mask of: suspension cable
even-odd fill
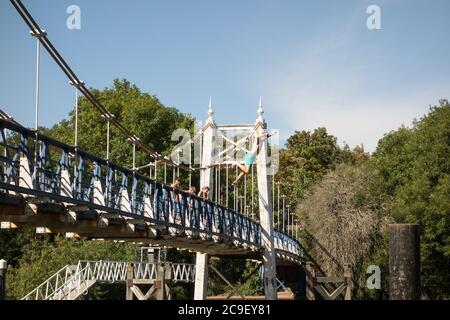
[[[56,63],[69,79],[95,108],[105,117],[110,117],[111,113],[98,101],[92,93],[77,76],[55,48],[48,38],[47,33],[43,31],[20,0],[10,0],[10,1],[29,28]],[[178,167],[169,157],[165,156],[142,143],[140,139],[133,133],[120,123],[117,119],[111,118],[111,123],[115,126],[129,139],[135,142],[137,146],[149,154],[152,158],[157,159],[175,167]],[[180,165],[178,166],[189,171],[189,167]]]
[[[226,164],[226,174],[225,172],[226,178],[226,183],[225,190],[226,190],[225,194],[226,200],[225,199],[226,205],[226,207],[229,207],[229,195],[228,197],[229,191],[229,185],[228,187],[229,179],[229,166],[230,165]]]
[[[190,167],[189,174],[189,189],[191,192],[192,184],[192,148],[193,140],[190,140],[189,149],[189,169]]]
[[[253,215],[255,213],[254,206],[254,165],[252,165],[251,170],[251,209]]]
[[[238,189],[236,184],[232,185],[234,186],[234,209],[236,212],[237,208],[237,203]],[[236,174],[236,178],[238,174],[237,167],[236,165],[236,171],[235,169]]]
[[[164,183],[167,184],[167,163],[164,163]]]
[[[244,181],[243,188],[244,186],[243,197],[243,205],[244,213],[245,211],[247,216],[247,214],[246,210],[247,200],[247,175],[244,175]]]

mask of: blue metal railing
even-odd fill
[[[173,188],[109,161],[90,154],[76,147],[65,144],[5,120],[0,119],[1,140],[0,145],[0,173],[0,189],[20,189],[23,193],[48,195],[64,202],[82,203],[92,208],[139,218],[164,226],[172,233],[181,234],[188,231],[197,236],[211,237],[218,241],[236,241],[259,247],[261,243],[261,227],[257,222],[233,210],[192,194]],[[275,241],[277,249],[300,255],[301,251],[298,241],[279,231],[275,231]],[[27,159],[32,185],[25,190],[20,185],[21,159]]]

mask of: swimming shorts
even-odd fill
[[[247,152],[245,156],[245,165],[249,167],[252,165],[255,159],[254,155],[248,152]]]

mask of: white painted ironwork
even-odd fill
[[[173,278],[172,281],[177,282],[194,282],[195,280],[195,269],[194,265],[182,263],[173,263],[171,264],[172,270],[172,274]]]
[[[78,265],[67,265],[61,269],[24,297],[22,300],[74,300],[83,294],[87,293],[89,288],[97,282],[112,283],[123,282],[127,280],[127,270],[129,265],[133,264],[134,276],[134,280],[156,280],[157,276],[156,269],[158,264],[137,262],[132,263],[124,261],[79,261]],[[195,278],[195,267],[193,264],[179,263],[171,263],[172,281],[177,282],[194,282]]]

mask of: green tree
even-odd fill
[[[238,287],[242,284],[240,290],[243,295],[248,296],[261,295],[262,293],[260,280],[257,272],[253,272],[256,266],[254,262],[241,259],[222,259],[220,260],[211,260],[210,263],[216,267],[222,275],[236,287]],[[217,273],[211,270],[209,273],[208,286],[208,296],[225,295],[229,294],[232,290]],[[233,293],[236,295],[239,293]],[[246,280],[244,284],[244,280]]]
[[[139,88],[125,79],[121,80],[115,79],[112,87],[103,90],[91,89],[92,93],[123,125],[140,138],[143,144],[150,146],[155,150],[165,154],[170,153],[175,143],[171,141],[172,132],[178,128],[184,128],[193,132],[194,118],[190,115],[179,112],[176,108],[164,106],[156,96],[141,92]],[[78,133],[78,143],[81,148],[97,156],[106,157],[106,144],[107,122],[100,117],[100,113],[94,108],[88,100],[83,97],[79,99]],[[127,167],[132,167],[132,143],[120,132],[111,125],[110,138],[110,160]],[[63,142],[70,144],[74,144],[75,112],[71,111],[68,118],[63,120],[48,131],[49,135]],[[144,151],[137,150],[136,157],[137,165],[147,164],[151,159]]]
[[[387,206],[392,217],[397,223],[418,223],[421,227],[421,242],[422,280],[423,294],[431,298],[448,298],[450,293],[450,275],[449,271],[450,241],[450,125],[450,106],[447,100],[442,100],[439,105],[431,108],[429,113],[419,120],[414,121],[412,128],[403,127],[386,135],[380,140],[374,156],[374,160],[384,178],[386,192],[390,197]]]
[[[335,168],[338,163],[354,163],[367,160],[368,156],[364,151],[363,147],[359,146],[352,151],[347,145],[342,149],[337,143],[337,138],[327,133],[326,129],[322,127],[316,129],[312,132],[306,131],[297,131],[287,139],[286,148],[280,151],[280,168],[276,176],[277,181],[282,182],[281,186],[281,192],[286,195],[286,203],[295,207],[300,199],[304,196],[312,186],[322,178],[324,174]]]
[[[16,267],[20,258],[24,253],[24,246],[29,243],[30,239],[36,238],[37,236],[34,230],[0,229],[0,258],[6,260],[9,266]]]

